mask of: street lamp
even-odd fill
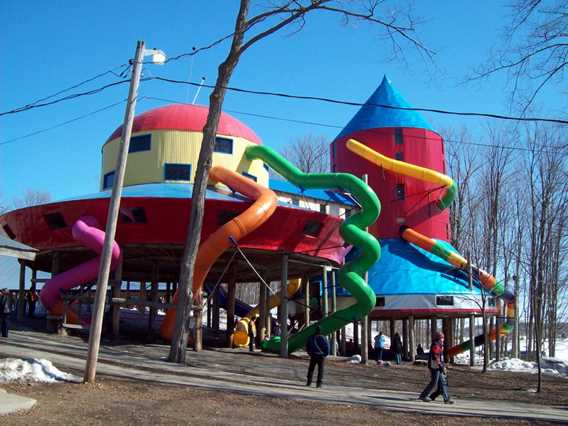
[[[137,98],[137,93],[140,80],[144,56],[152,55],[152,62],[158,64],[165,64],[166,56],[164,52],[158,49],[144,49],[144,41],[138,41],[136,50],[135,59],[131,62],[133,66],[122,132],[122,142],[117,161],[106,225],[104,245],[101,257],[93,311],[90,328],[87,359],[84,377],[84,382],[94,382],[98,357],[104,312],[105,302],[111,263],[112,249],[115,236],[124,178]]]

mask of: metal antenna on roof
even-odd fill
[[[201,80],[200,85],[198,87],[194,97],[192,101],[192,104],[195,104],[196,101],[202,87],[205,82],[205,77],[202,77]]]

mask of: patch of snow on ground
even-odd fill
[[[538,373],[536,362],[526,361],[514,358],[511,358],[496,362],[494,362],[489,365],[489,369],[517,372],[524,372],[534,374]],[[549,375],[560,376],[568,374],[568,364],[560,361],[544,358],[542,361],[542,373]]]
[[[0,359],[0,384],[13,382],[28,383],[55,383],[68,381],[77,382],[82,381],[78,377],[68,373],[65,373],[56,368],[49,360],[33,358],[20,359],[15,358]]]

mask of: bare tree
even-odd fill
[[[568,0],[515,0],[511,6],[511,21],[505,29],[505,39],[502,47],[496,53],[491,61],[478,73],[478,77],[486,77],[499,72],[506,72],[510,78],[512,98],[519,100],[517,94],[526,93],[525,99],[521,101],[525,110],[529,107],[543,88],[551,82],[563,82],[568,63]]]
[[[13,202],[14,208],[19,208],[28,207],[32,206],[46,203],[51,200],[51,196],[48,192],[44,192],[35,190],[27,189],[25,195],[21,198],[14,198]]]
[[[327,140],[322,136],[308,135],[297,139],[288,144],[282,151],[282,155],[286,158],[302,171],[306,173],[324,173],[329,171],[330,167],[329,147]]]
[[[230,37],[231,43],[226,59],[219,66],[217,79],[211,95],[208,116],[203,131],[203,136],[193,189],[190,221],[180,273],[180,286],[176,317],[176,325],[168,359],[173,362],[185,363],[190,307],[190,294],[193,278],[193,272],[199,244],[204,211],[205,194],[218,124],[227,86],[242,54],[259,41],[285,28],[295,25],[295,30],[299,30],[306,24],[305,17],[317,11],[334,13],[346,20],[357,19],[376,25],[386,32],[396,50],[400,49],[399,41],[408,42],[426,55],[432,54],[413,36],[414,22],[409,14],[402,14],[393,9],[387,10],[384,0],[347,1],[335,0],[294,0],[272,1],[270,6],[256,8],[258,14],[250,16],[250,0],[241,0],[235,23],[234,31]]]

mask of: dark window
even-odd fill
[[[16,236],[14,232],[12,230],[8,225],[4,225],[3,228],[5,232],[9,237],[9,238],[14,239],[16,238]]]
[[[60,213],[56,212],[58,213],[52,213],[46,214],[45,213],[44,218],[47,224],[50,229],[58,229],[65,228],[67,225],[63,217]]]
[[[257,182],[257,177],[251,174],[246,172],[242,172],[242,175],[256,182]]]
[[[385,297],[376,297],[376,302],[375,306],[382,307],[386,306],[385,305]]]
[[[495,298],[490,297],[488,298],[487,299],[487,303],[489,307],[495,307],[496,305],[496,303]]]
[[[397,184],[396,187],[395,191],[395,195],[397,200],[404,200],[405,198],[405,188],[404,184]]]
[[[395,144],[399,145],[403,144],[403,133],[402,128],[395,128]]]
[[[310,220],[311,221],[307,221],[305,225],[303,230],[303,234],[311,236],[315,236],[314,237],[318,235],[322,228],[322,223],[318,221]]]
[[[181,164],[167,163],[164,165],[165,171],[165,180],[182,180],[189,181],[191,174],[191,164]]]
[[[445,306],[453,306],[454,304],[454,300],[453,296],[436,296],[436,305]]]
[[[403,153],[401,152],[396,152],[395,155],[395,159],[399,161],[405,161],[403,160],[404,156],[403,158]]]
[[[131,153],[151,150],[151,134],[142,135],[131,137],[129,147],[129,153]]]
[[[112,187],[113,186],[115,173],[113,170],[112,172],[106,173],[103,178],[103,189],[108,189]]]
[[[233,140],[228,138],[220,137],[216,137],[215,142],[214,148],[214,152],[224,153],[228,154],[232,154],[233,152]]]
[[[223,211],[219,214],[218,219],[218,225],[221,226],[227,223],[236,217],[240,214],[239,212],[229,211]]]
[[[300,203],[299,199],[295,198],[292,198],[291,200],[291,204],[295,206],[299,207]]]
[[[146,214],[144,208],[140,207],[135,207],[131,208],[120,208],[120,215],[121,223],[147,223],[147,219]]]

